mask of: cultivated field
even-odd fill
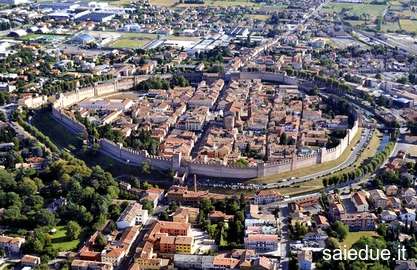
[[[353,15],[355,15],[359,16],[363,14],[368,14],[372,17],[376,17],[382,15],[386,5],[382,5],[368,4],[367,3],[363,4],[341,3],[337,3],[333,2],[331,3],[330,3],[324,7],[324,11],[340,13],[342,10],[346,10],[350,11]]]
[[[402,19],[401,21],[400,19],[400,25],[402,30],[404,30],[408,32],[412,32],[417,33],[417,20]]]
[[[189,8],[201,6],[223,7],[243,6],[255,7],[259,7],[261,5],[247,0],[229,0],[223,1],[225,0],[220,1],[214,0],[206,0],[204,4],[178,4],[177,7],[185,7]]]
[[[175,0],[150,0],[150,4],[156,6],[170,7],[173,6],[179,2]]]

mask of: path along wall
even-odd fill
[[[358,130],[358,121],[356,120],[352,128],[348,130],[346,136],[342,139],[337,147],[330,149],[323,148],[311,155],[307,156],[297,157],[279,162],[269,163],[260,163],[256,166],[244,168],[239,167],[215,164],[207,164],[183,160],[179,154],[169,158],[149,155],[146,151],[138,151],[124,147],[106,139],[100,139],[100,152],[127,164],[139,165],[147,161],[152,167],[162,170],[180,171],[204,176],[224,178],[247,179],[272,175],[297,169],[303,168],[338,159],[342,154],[350,145]],[[52,113],[55,119],[61,122],[73,132],[78,133],[85,132],[85,127],[77,121],[64,114],[61,109],[77,103],[84,99],[106,95],[133,88],[138,81],[135,77],[98,84],[93,87],[89,87],[70,93],[61,96],[53,105]],[[297,84],[298,82],[296,78],[285,76],[284,74],[260,72],[253,73],[247,72],[231,74],[231,79],[258,79],[289,84]]]

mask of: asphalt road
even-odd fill
[[[304,182],[316,178],[333,173],[339,170],[343,169],[352,165],[356,160],[362,151],[366,146],[372,135],[371,131],[368,129],[364,129],[360,140],[358,144],[354,147],[352,152],[348,158],[343,162],[336,166],[332,168],[315,173],[305,176],[299,177],[295,179],[291,179],[287,181],[277,184],[276,187],[285,187]]]

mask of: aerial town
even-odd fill
[[[0,270],[155,270],[159,269],[248,270],[344,269],[349,270],[417,270],[417,2],[413,0],[81,0],[0,0]],[[377,253],[385,251],[392,255],[389,259],[346,257],[363,251]]]

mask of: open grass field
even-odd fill
[[[398,30],[401,30],[400,26],[398,22],[387,22],[382,25],[382,31],[385,32],[394,32]]]
[[[349,3],[340,3],[332,2],[325,6],[323,10],[329,12],[334,12],[339,13],[344,9],[348,10],[353,14],[359,16],[362,14],[368,14],[372,17],[376,17],[383,14],[384,8],[385,10],[386,5],[380,5],[364,3],[365,4]]]
[[[269,19],[270,17],[269,15],[255,14],[250,14],[247,16],[255,20],[265,21]]]
[[[368,145],[364,150],[357,160],[356,159],[355,165],[359,165],[360,164],[364,161],[375,155],[380,144],[382,138],[382,134],[377,130],[376,129]]]
[[[66,128],[53,119],[49,113],[45,112],[40,113],[36,114],[32,121],[32,124],[39,129],[42,133],[51,138],[54,143],[61,149],[65,149],[71,152],[82,147],[82,141],[80,137],[75,136],[66,130]]]
[[[52,234],[50,234],[53,247],[60,251],[71,251],[76,250],[80,242],[80,239],[72,240],[68,240],[67,237],[67,232],[65,226],[57,226],[56,228],[56,232]]]
[[[121,33],[121,37],[116,40],[110,43],[109,46],[113,48],[142,48],[143,46],[157,38],[158,36],[154,34],[140,33]]]
[[[401,29],[406,31],[408,32],[412,32],[417,33],[417,20],[415,20],[401,19],[400,22]]]
[[[66,36],[64,35],[45,34],[44,34],[29,34],[27,35],[17,39],[27,41],[37,41],[50,42],[57,41],[65,39]]]
[[[151,41],[152,40],[144,40],[126,39],[119,39],[109,44],[110,47],[113,48],[119,49],[124,48],[133,48],[131,49],[137,48],[141,48],[145,45]]]
[[[166,7],[170,7],[173,6],[179,2],[176,0],[150,0],[150,4],[154,6]]]
[[[362,231],[358,232],[349,232],[345,240],[340,243],[340,247],[343,249],[345,245],[347,249],[348,249],[362,237],[367,237],[365,236],[372,237],[376,237],[379,235],[374,231]]]

